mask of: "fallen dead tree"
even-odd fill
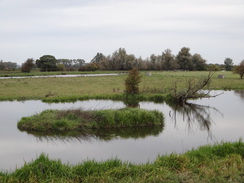
[[[174,84],[172,91],[173,91],[171,95],[174,102],[185,104],[189,99],[195,99],[204,98],[215,97],[219,95],[221,95],[220,94],[212,96],[209,95],[211,91],[210,87],[210,83],[214,73],[210,72],[209,72],[207,76],[203,78],[187,78],[185,84],[186,82],[186,86],[182,88],[182,86],[179,90],[178,83],[183,81],[177,80]]]

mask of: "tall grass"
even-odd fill
[[[179,154],[162,155],[157,158],[154,162],[150,163],[136,165],[128,162],[123,162],[117,159],[113,159],[101,162],[92,161],[86,161],[73,166],[61,163],[59,160],[50,160],[47,155],[42,154],[35,160],[29,163],[26,163],[22,168],[18,169],[11,173],[5,172],[0,173],[0,182],[28,182],[32,183],[37,182],[116,182],[186,182],[198,182],[202,183],[207,182],[232,182],[240,183],[244,181],[244,161],[243,157],[244,151],[244,143],[240,141],[231,143],[227,142],[210,146],[203,146],[198,149],[189,151],[184,154],[178,155]]]
[[[133,108],[123,108],[125,109],[116,110],[108,109],[110,110],[90,111],[83,111],[78,109],[70,110],[46,110],[38,114],[28,117],[23,117],[18,123],[18,127],[20,130],[35,131],[42,131],[46,132],[51,131],[70,131],[77,130],[86,131],[87,129],[106,128],[136,127],[148,126],[152,126],[163,125],[164,121],[163,114],[155,110],[153,111],[148,111],[143,109]]]

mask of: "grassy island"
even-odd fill
[[[155,110],[151,111],[135,108],[123,108],[125,109],[113,110],[89,111],[83,111],[79,109],[67,110],[46,110],[38,114],[28,117],[23,117],[18,123],[18,127],[20,130],[31,131],[41,131],[45,132],[54,131],[68,131],[74,130],[85,131],[88,129],[111,128],[137,127],[163,125],[164,119],[163,114]]]
[[[183,182],[187,183],[191,182],[195,183],[216,182],[228,182],[239,183],[244,181],[244,143],[240,141],[231,143],[227,142],[210,146],[203,146],[195,150],[192,150],[180,155],[176,154],[158,156],[154,162],[138,165],[127,162],[123,162],[117,159],[108,160],[103,162],[90,161],[86,161],[76,165],[62,164],[61,160],[50,160],[47,155],[42,154],[35,160],[29,163],[26,163],[23,167],[12,172],[0,172],[0,182],[19,183],[23,183],[27,182],[31,183],[38,182],[67,182],[71,183],[80,182],[109,182],[119,182],[123,183],[128,182],[137,182],[141,183],[146,182]]]

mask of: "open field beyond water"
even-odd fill
[[[7,79],[0,79],[0,100],[12,100],[16,99],[20,100],[37,99],[42,99],[48,97],[64,97],[88,95],[92,98],[92,96],[102,95],[106,95],[123,94],[124,90],[124,81],[128,74],[122,74],[115,76],[84,77],[74,77],[60,78],[56,77],[46,78],[29,78]],[[175,81],[178,81],[179,86],[182,87],[186,81],[186,78],[200,78],[208,75],[208,72],[183,72],[185,71],[171,72],[160,71],[156,72],[149,72],[153,75],[149,76],[145,76],[147,72],[141,72],[142,76],[142,80],[140,84],[140,90],[142,93],[151,94],[159,93],[162,94],[167,94]],[[239,75],[234,74],[231,72],[216,72],[214,76],[210,85],[212,89],[223,90],[227,90],[232,89],[236,90],[240,89],[244,89],[244,80],[240,80]],[[226,77],[223,79],[218,79],[217,76],[219,75],[223,75]],[[91,72],[92,74],[101,73],[103,72]],[[69,74],[73,74],[71,71],[68,75]],[[79,74],[83,74],[81,71]]]

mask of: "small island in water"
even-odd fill
[[[162,113],[156,110],[150,111],[142,109],[136,108],[122,108],[124,109],[114,110],[110,109],[106,110],[92,111],[84,111],[79,109],[65,110],[46,110],[38,114],[28,117],[24,117],[18,122],[18,126],[19,130],[26,131],[38,131],[42,132],[61,131],[72,131],[74,130],[85,131],[88,129],[111,128],[118,128],[137,127],[156,126],[160,126],[164,125],[164,117]]]

